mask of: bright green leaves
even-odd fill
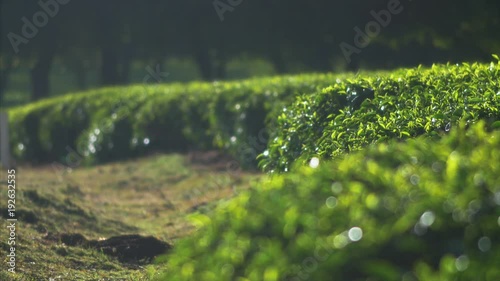
[[[168,260],[164,274],[157,280],[216,280],[204,276],[218,276],[218,280],[355,280],[375,279],[380,280],[473,280],[496,280],[500,273],[498,268],[500,227],[498,223],[500,214],[500,147],[500,132],[487,133],[482,123],[470,126],[467,131],[462,124],[438,141],[420,137],[403,143],[395,141],[374,145],[332,161],[321,161],[317,167],[295,165],[291,172],[266,178],[248,193],[234,199],[232,203],[218,209],[211,219],[210,225],[176,245]],[[198,241],[209,240],[215,247],[199,249]],[[185,267],[191,268],[189,277],[183,276],[180,270]]]
[[[320,155],[326,158],[338,157],[347,152],[360,149],[369,144],[394,139],[405,139],[425,134],[429,136],[438,136],[447,133],[462,120],[473,123],[483,119],[494,127],[500,126],[497,123],[500,118],[500,78],[499,74],[500,64],[463,64],[461,65],[435,65],[429,69],[424,68],[400,70],[389,73],[372,73],[361,75],[354,79],[340,81],[316,94],[300,96],[293,105],[287,107],[287,114],[278,119],[276,137],[269,143],[267,156],[261,158],[261,166],[269,171],[285,171],[300,156],[301,161],[306,162],[313,157]]]
[[[224,149],[236,159],[241,168],[256,167],[256,157],[265,150],[273,132],[273,128],[285,105],[289,104],[293,98],[301,94],[315,92],[331,84],[337,76],[330,74],[309,74],[303,75],[251,79],[242,81],[207,83],[194,82],[189,84],[149,85],[106,88],[45,100],[10,110],[11,127],[16,128],[12,135],[13,150],[18,159],[35,162],[63,161],[70,152],[68,147],[79,155],[85,162],[95,163],[115,160],[143,155],[155,151],[184,151],[188,149]],[[281,117],[285,121],[288,113]],[[315,119],[319,116],[306,116]]]

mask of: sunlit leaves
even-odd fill
[[[473,280],[479,276],[499,276],[498,263],[500,252],[493,249],[498,248],[500,203],[500,159],[500,132],[489,133],[483,128],[484,122],[465,129],[465,123],[461,124],[437,142],[421,136],[403,143],[395,141],[371,146],[333,161],[323,161],[315,168],[296,164],[290,173],[273,176],[258,184],[248,193],[234,199],[230,207],[220,207],[207,227],[179,243],[167,258],[168,262],[163,277],[172,280],[201,280],[209,273],[221,280],[299,280],[306,276],[311,280],[439,280]],[[190,278],[180,275],[179,268],[192,267]],[[211,240],[209,249],[197,241]],[[251,223],[258,218],[259,224]]]
[[[292,106],[287,106],[287,114],[278,119],[278,130],[274,139],[269,144],[267,157],[261,157],[261,166],[269,171],[283,171],[300,156],[303,162],[319,154],[327,158],[338,157],[349,151],[357,150],[370,144],[391,139],[405,139],[424,134],[434,137],[448,133],[460,120],[466,120],[470,124],[484,119],[494,127],[499,126],[496,122],[500,119],[500,80],[499,72],[500,64],[464,64],[460,65],[435,65],[430,68],[405,69],[392,72],[372,73],[360,75],[355,79],[341,80],[316,94],[300,96]],[[361,101],[363,93],[365,98]]]

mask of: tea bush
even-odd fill
[[[461,120],[472,122],[484,119],[499,126],[500,114],[500,62],[488,64],[436,65],[428,69],[424,68],[407,69],[381,75],[375,74],[361,75],[353,79],[338,80],[332,85],[314,94],[302,95],[291,105],[284,108],[278,118],[275,134],[268,146],[268,150],[260,156],[260,165],[267,171],[287,171],[291,164],[299,157],[308,161],[313,157],[327,158],[336,157],[350,151],[356,150],[369,144],[395,138],[404,139],[421,135],[438,136],[450,130]]]
[[[298,158],[309,159],[315,156],[326,158],[338,156],[344,152],[358,149],[367,144],[392,138],[408,138],[422,134],[436,135],[464,119],[472,122],[482,119],[497,120],[499,109],[499,64],[443,65],[428,68],[404,69],[391,72],[372,72],[353,75],[314,74],[263,78],[226,82],[155,85],[104,88],[46,100],[9,110],[11,118],[13,152],[17,159],[33,162],[66,161],[69,155],[79,154],[78,162],[98,163],[136,156],[155,151],[181,151],[191,149],[224,149],[237,158],[242,167],[256,167],[256,155],[261,154],[261,166],[268,171],[285,171]]]
[[[77,153],[81,156],[81,161],[95,163],[121,159],[143,154],[153,150],[170,151],[180,151],[188,149],[226,149],[240,160],[241,165],[256,167],[255,157],[264,150],[268,140],[267,131],[271,113],[291,101],[291,97],[308,92],[313,92],[331,84],[335,77],[331,74],[308,74],[303,75],[262,78],[239,81],[206,83],[196,82],[185,84],[151,85],[106,88],[49,99],[9,110],[12,130],[12,142],[14,154],[18,159],[33,162],[64,161],[67,156]],[[259,136],[261,140],[255,145],[250,142]]]
[[[172,253],[161,258],[166,261],[165,270],[156,280],[188,281],[259,280],[269,281],[286,280],[420,280],[431,281],[454,280],[476,280],[493,281],[500,280],[500,250],[500,137],[500,132],[486,132],[483,121],[465,130],[465,123],[438,141],[420,137],[403,143],[394,141],[369,146],[364,150],[351,153],[331,162],[311,161],[310,167],[296,164],[291,172],[274,176],[261,182],[248,192],[220,205],[212,216],[198,215],[195,219],[206,224],[192,236],[178,242]]]

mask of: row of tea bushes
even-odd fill
[[[500,62],[487,64],[436,65],[431,68],[419,68],[395,71],[387,75],[361,75],[353,79],[338,80],[332,85],[314,94],[302,95],[291,105],[284,108],[278,118],[274,137],[268,145],[268,149],[260,157],[260,164],[266,171],[286,172],[297,157],[307,161],[313,157],[330,158],[342,155],[346,152],[353,151],[372,143],[393,139],[403,139],[415,137],[424,134],[430,136],[438,136],[449,131],[461,120],[472,122],[483,119],[496,126],[500,126]]]
[[[14,154],[18,159],[33,162],[64,161],[76,152],[85,162],[96,163],[138,156],[153,151],[181,151],[191,149],[224,149],[237,158],[241,166],[256,167],[255,157],[261,153],[261,166],[268,171],[286,171],[293,161],[301,157],[306,160],[316,156],[321,158],[338,156],[347,151],[358,149],[369,143],[395,138],[407,138],[422,134],[435,135],[448,130],[459,120],[475,121],[486,118],[493,122],[497,120],[500,96],[499,83],[499,64],[441,65],[426,69],[421,68],[351,75],[315,74],[264,78],[227,82],[158,85],[106,88],[42,101],[10,110]]]
[[[256,166],[255,157],[264,150],[268,139],[267,130],[271,113],[275,110],[292,101],[293,97],[303,93],[312,92],[330,85],[335,78],[332,74],[308,74],[303,75],[260,78],[240,81],[207,83],[197,82],[186,84],[152,85],[142,85],[106,88],[49,99],[10,110],[13,150],[17,159],[35,162],[64,161],[70,155],[77,155],[85,161],[91,163],[117,160],[143,154],[149,151],[180,151],[188,149],[226,149],[241,160],[241,164]],[[258,139],[258,145],[253,144]]]
[[[500,250],[500,132],[487,132],[482,121],[466,130],[464,122],[439,141],[421,137],[403,143],[395,141],[373,145],[330,162],[313,159],[308,166],[294,165],[291,172],[266,179],[247,192],[220,205],[211,216],[199,215],[193,218],[205,225],[192,236],[178,242],[172,253],[161,258],[168,263],[156,280],[250,281],[307,280],[410,280],[414,281],[471,280],[500,281]]]

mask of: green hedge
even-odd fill
[[[427,69],[421,68],[353,75],[316,74],[263,78],[229,82],[174,84],[107,88],[46,100],[9,110],[11,118],[13,152],[17,159],[33,162],[67,161],[69,155],[80,155],[78,161],[94,163],[116,160],[145,154],[152,151],[181,151],[191,149],[224,149],[236,157],[242,167],[252,167],[256,165],[255,157],[267,149],[260,159],[262,167],[269,171],[285,171],[298,158],[309,159],[313,157],[327,158],[360,148],[367,144],[392,138],[414,137],[423,134],[436,135],[463,119],[474,121],[486,118],[493,122],[499,118],[499,63],[486,64],[440,65]]]
[[[13,150],[18,159],[33,162],[66,161],[67,156],[78,154],[79,161],[92,163],[109,161],[143,154],[152,151],[180,151],[188,149],[226,149],[240,160],[241,165],[256,166],[255,157],[264,151],[268,138],[269,115],[276,109],[292,101],[292,97],[308,92],[312,92],[330,85],[335,79],[332,74],[308,74],[304,75],[261,78],[241,81],[205,83],[199,82],[184,84],[155,85],[106,88],[49,99],[10,110]]]
[[[260,165],[267,171],[287,171],[291,164],[299,157],[307,160],[313,157],[326,158],[336,157],[352,150],[356,150],[369,144],[395,138],[404,139],[421,135],[438,136],[454,127],[459,120],[475,121],[485,119],[492,123],[500,119],[500,62],[488,64],[436,65],[428,69],[424,68],[406,69],[380,75],[375,74],[361,75],[353,79],[338,80],[335,84],[315,94],[302,95],[291,105],[284,108],[278,119],[274,137],[268,146],[268,150],[260,157]]]
[[[332,162],[319,162],[318,168],[296,165],[291,173],[276,175],[219,207],[212,216],[199,215],[195,218],[206,225],[192,236],[178,242],[172,253],[162,258],[166,261],[165,270],[156,280],[245,281],[262,280],[266,281],[289,280],[423,280],[427,281],[460,280],[474,280],[495,281],[500,279],[500,168],[500,132],[486,133],[482,122],[468,129],[456,128],[447,136],[436,142],[427,138],[420,137],[403,143],[392,141],[388,143],[369,146],[362,151],[352,153]]]

